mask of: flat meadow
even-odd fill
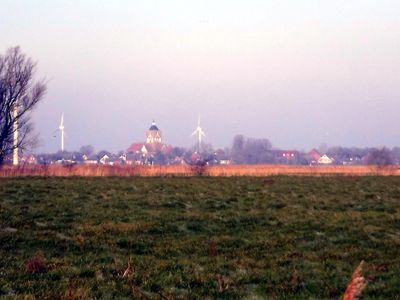
[[[192,177],[36,177],[0,178],[0,298],[5,299],[341,299],[353,270],[364,259],[364,275],[368,283],[360,299],[400,299],[400,177],[348,176],[301,177],[291,176],[250,177]]]

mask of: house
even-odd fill
[[[282,150],[278,149],[280,150],[270,150],[266,152],[269,154],[269,163],[282,164],[294,164],[298,162],[300,155],[298,151],[296,150]]]
[[[323,155],[319,158],[317,162],[319,163],[317,164],[332,164],[334,161],[334,159],[329,157],[325,154]]]
[[[223,165],[227,165],[231,164],[231,161],[229,156],[225,151],[221,149],[217,149],[214,153],[215,160],[220,164]]]
[[[286,159],[289,160],[295,159],[299,157],[299,152],[295,150],[277,150],[276,152],[280,158]]]
[[[20,163],[23,164],[38,164],[37,159],[34,155],[30,154],[25,156],[25,155],[21,157]]]
[[[119,158],[118,158],[121,164],[126,164],[127,162],[127,155],[125,154],[121,154],[123,155],[119,156]]]
[[[147,145],[143,143],[136,143],[134,144],[133,144],[127,149],[127,153],[131,153],[143,155],[147,155],[149,153],[149,149],[145,146]]]
[[[97,164],[98,162],[97,157],[93,156],[90,156],[86,154],[83,154],[82,156],[82,160],[83,164],[94,165],[92,164]]]
[[[308,154],[307,152],[307,156],[311,158],[314,161],[318,161],[321,157],[322,156],[316,149],[312,149]]]
[[[312,149],[312,150],[305,154],[304,157],[304,158],[308,164],[312,165],[317,164],[319,159],[320,159],[322,155],[316,149]]]
[[[110,159],[110,157],[106,154],[105,154],[99,159],[99,163],[102,164],[108,164]]]

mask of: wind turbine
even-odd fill
[[[64,119],[63,114],[62,112],[61,120],[60,124],[59,129],[61,133],[61,151],[64,152],[64,133],[65,135],[64,128],[65,130],[64,123]]]
[[[198,141],[198,151],[200,152],[202,140],[203,137],[207,137],[206,136],[203,130],[200,126],[200,115],[199,113],[198,119],[198,123],[197,127],[193,133],[192,132],[192,136],[197,135]]]

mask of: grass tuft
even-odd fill
[[[35,274],[46,273],[47,271],[47,266],[45,258],[44,258],[42,253],[37,253],[37,254],[28,260],[27,260],[25,264],[26,270],[30,273]]]

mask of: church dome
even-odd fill
[[[155,121],[153,121],[151,127],[148,129],[151,131],[155,130],[153,131],[159,131],[158,127],[156,125]]]

